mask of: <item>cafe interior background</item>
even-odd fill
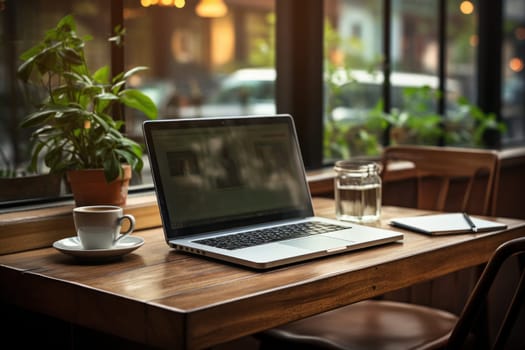
[[[520,151],[521,163],[517,168],[512,159],[508,168],[519,169],[501,181],[497,215],[525,218],[522,206],[525,133],[524,92],[525,2],[518,0],[230,0],[54,0],[0,0],[0,129],[0,213],[23,210],[36,205],[46,207],[72,199],[64,180],[56,194],[42,196],[2,182],[11,178],[30,178],[36,175],[27,171],[31,152],[30,129],[20,128],[20,121],[34,110],[29,99],[40,96],[40,91],[26,89],[16,75],[21,54],[36,43],[66,14],[74,15],[79,34],[93,36],[86,46],[87,60],[93,70],[110,63],[113,71],[120,72],[136,66],[148,66],[149,70],[133,77],[127,84],[149,95],[157,106],[160,118],[289,113],[294,117],[306,170],[331,169],[337,160],[361,157],[377,159],[385,146],[404,143]],[[125,110],[125,134],[143,144],[141,124],[147,118],[134,110]],[[144,171],[134,178],[130,193],[151,193],[153,187],[146,154]],[[107,41],[118,24],[125,28],[124,46],[116,47]],[[37,172],[45,174],[48,170],[41,161]]]
[[[33,176],[27,170],[31,149],[30,130],[19,128],[20,121],[33,110],[27,96],[40,91],[26,91],[16,75],[20,54],[33,45],[66,14],[73,14],[80,34],[94,37],[86,46],[87,60],[93,70],[110,62],[114,72],[136,66],[148,66],[149,70],[133,77],[127,84],[146,93],[157,105],[160,118],[289,113],[294,116],[306,170],[331,168],[336,160],[357,157],[377,157],[385,145],[406,143],[504,149],[525,145],[524,53],[525,47],[525,4],[522,0],[484,1],[452,0],[215,0],[55,0],[1,0],[0,5],[0,70],[3,78],[0,82],[0,178]],[[45,204],[71,196],[63,183],[57,195],[40,198],[19,194],[17,198],[0,196],[0,208],[10,211],[22,204]],[[142,144],[142,122],[147,118],[136,111],[125,110],[125,133]],[[140,176],[135,176],[131,192],[153,189],[145,154],[146,165]],[[125,28],[124,45],[117,49],[107,41],[117,24]],[[41,161],[38,172],[48,171]],[[490,133],[484,129],[496,129],[495,137]]]

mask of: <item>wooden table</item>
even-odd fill
[[[46,248],[0,256],[0,300],[53,316],[81,326],[88,327],[141,343],[164,348],[187,349],[205,348],[324,311],[375,296],[422,281],[485,262],[497,246],[510,239],[525,235],[525,221],[512,219],[492,218],[508,224],[508,229],[492,233],[431,237],[405,231],[405,241],[261,272],[202,258],[174,252],[166,245],[161,228],[142,230],[134,234],[145,238],[145,244],[119,261],[100,265],[78,264],[74,259],[51,248]],[[387,227],[389,218],[427,213],[419,210],[394,207],[384,207],[381,222],[375,225]],[[329,199],[313,199],[317,215],[334,217],[334,202]]]

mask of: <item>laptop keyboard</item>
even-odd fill
[[[307,222],[303,223],[293,224],[263,229],[245,232],[229,235],[193,241],[194,242],[214,247],[231,250],[249,247],[258,245],[317,234],[335,231],[348,228],[349,227],[319,222]]]

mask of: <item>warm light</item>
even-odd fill
[[[224,17],[215,20],[210,23],[210,31],[211,35],[210,46],[210,62],[214,68],[222,67],[233,60],[235,56],[235,30],[233,22]]]
[[[184,0],[140,0],[142,8],[143,7],[149,7],[154,5],[167,6],[173,6],[178,8],[182,8],[186,5],[186,1]]]
[[[330,59],[333,64],[338,67],[342,67],[344,64],[344,60],[345,56],[343,51],[341,49],[337,48],[330,52]]]
[[[225,16],[228,10],[226,6],[222,0],[200,0],[196,7],[196,12],[198,16],[205,17],[215,17],[213,18]]]
[[[472,2],[470,1],[463,1],[460,5],[460,11],[464,14],[469,15],[473,13],[474,11],[474,6]]]
[[[159,4],[159,0],[140,0],[141,6],[144,7],[149,7],[154,5],[158,5]],[[171,4],[171,1],[168,1],[169,4]],[[163,0],[161,4],[165,3],[164,2]]]
[[[523,61],[519,58],[515,58],[517,57],[513,58],[509,61],[509,67],[512,71],[517,72],[519,72],[523,70],[524,66]]]
[[[469,43],[472,47],[476,47],[478,44],[478,36],[476,35],[471,35],[469,39]]]

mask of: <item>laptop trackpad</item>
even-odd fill
[[[338,248],[343,248],[355,242],[334,238],[322,236],[311,236],[297,239],[293,239],[288,241],[280,242],[282,244],[289,245],[295,247],[304,249],[312,251],[317,251],[330,250]]]

